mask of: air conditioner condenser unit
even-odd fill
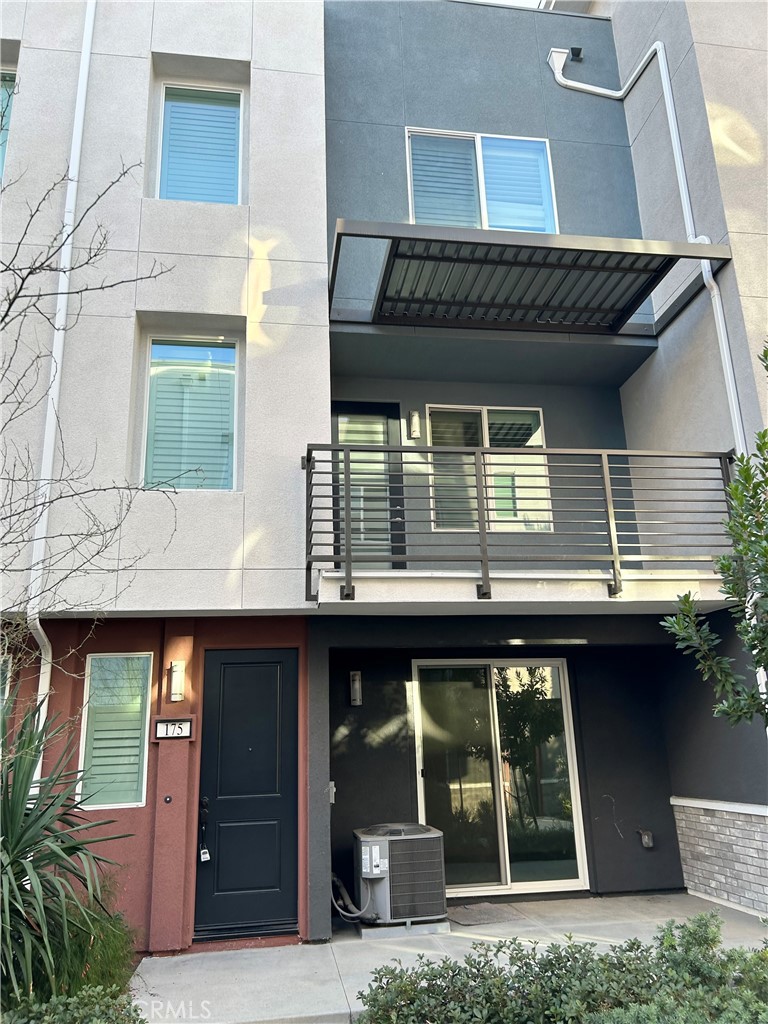
[[[392,924],[441,920],[447,913],[442,832],[432,827],[416,823],[387,823],[354,830],[355,882],[357,905],[362,908],[368,903],[366,915],[376,915],[378,924]]]

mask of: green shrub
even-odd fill
[[[731,1024],[768,1024],[768,950],[723,950],[718,915],[705,913],[680,926],[670,923],[660,929],[653,946],[632,940],[599,954],[594,943],[552,944],[545,949],[529,948],[516,939],[489,946],[478,943],[462,962],[445,959],[436,964],[421,957],[413,968],[403,968],[399,962],[376,969],[367,991],[359,994],[365,1008],[360,1024],[580,1024],[709,1024],[710,1020]]]
[[[0,841],[0,867],[2,874],[2,926],[0,930],[1,1006],[6,1007],[27,996],[45,999],[64,990],[61,984],[78,977],[73,945],[104,934],[105,911],[102,905],[100,868],[111,862],[93,848],[111,837],[93,831],[108,822],[91,822],[82,812],[78,790],[83,774],[68,767],[76,753],[69,724],[43,720],[40,706],[33,701],[21,707],[16,690],[0,698],[0,741],[3,751],[0,778],[0,813],[3,825]],[[41,779],[34,776],[45,752],[58,750],[51,765]]]
[[[661,997],[646,1004],[631,1006],[588,1015],[583,1024],[716,1024],[768,1024],[768,1007],[752,994],[732,991],[727,994],[723,993],[718,999],[710,1001],[708,1006],[702,1006],[700,998],[687,999],[682,1003],[675,1003],[670,997]]]
[[[60,992],[73,995],[85,986],[109,989],[115,987],[122,993],[126,990],[134,969],[134,933],[121,914],[112,909],[113,899],[111,893],[102,891],[103,905],[91,904],[87,927],[71,931],[68,950],[62,950],[58,963],[58,982]]]
[[[118,989],[88,986],[81,989],[75,996],[55,996],[47,1003],[39,1003],[29,1000],[22,1001],[18,1007],[3,1015],[3,1024],[144,1024],[145,1020],[127,995],[121,994]]]

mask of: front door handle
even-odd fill
[[[206,839],[207,821],[209,810],[209,801],[208,797],[204,796],[200,799],[199,808],[199,833],[200,837],[199,848],[201,862],[206,862],[210,860],[210,853],[207,847]]]

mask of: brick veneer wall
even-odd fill
[[[673,798],[672,802],[675,816],[685,884],[689,890],[703,896],[711,896],[762,914],[768,914],[768,808],[760,805],[732,804]]]

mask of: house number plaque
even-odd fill
[[[155,741],[176,739],[183,740],[190,740],[194,738],[193,719],[190,717],[176,718],[154,717],[154,734],[153,738]]]

